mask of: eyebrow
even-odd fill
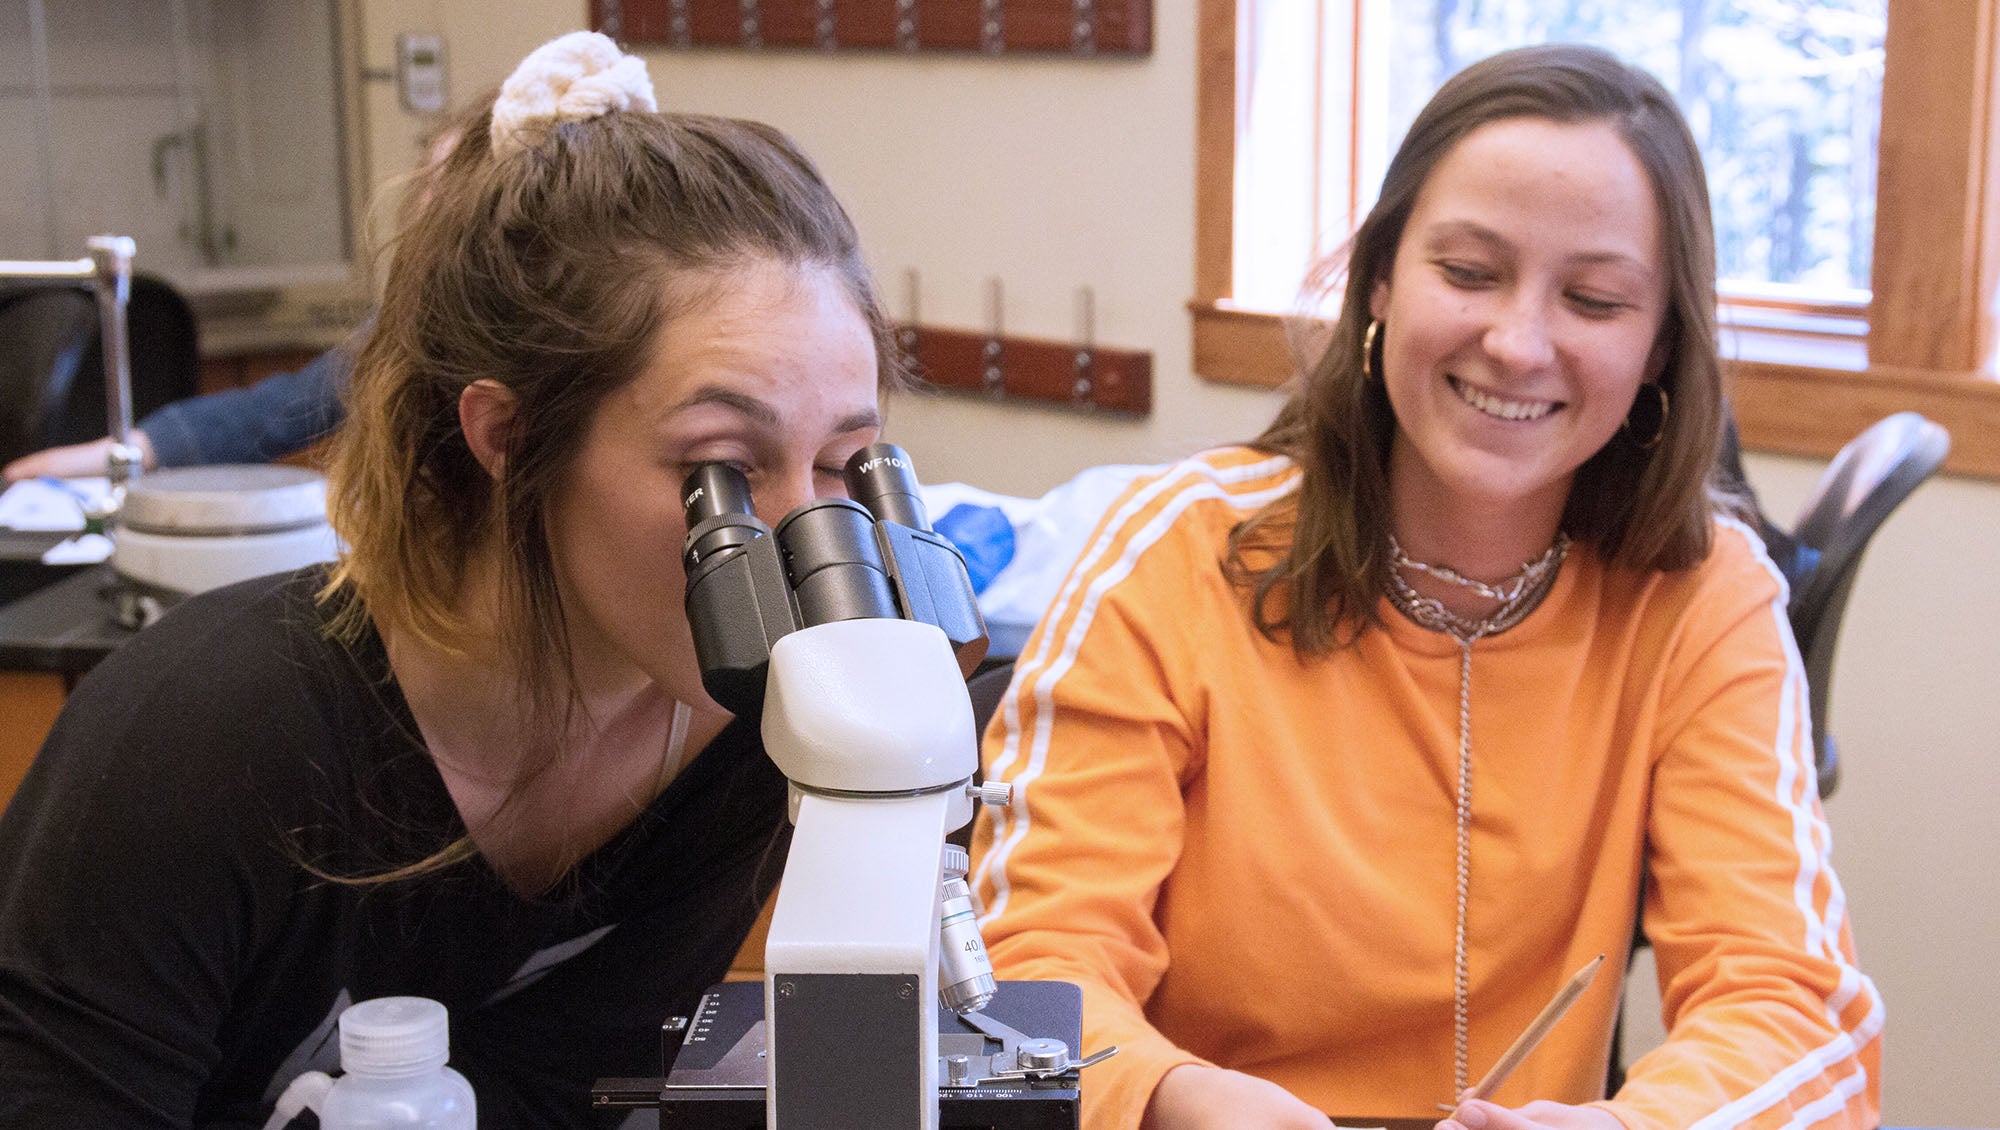
[[[730,389],[713,385],[705,385],[698,388],[673,408],[675,414],[702,405],[718,405],[737,412],[762,428],[775,431],[782,422],[778,410],[767,401]],[[876,408],[867,408],[851,413],[835,423],[834,434],[881,427],[882,417]]]
[[[1502,249],[1511,249],[1512,244],[1498,233],[1471,220],[1446,220],[1433,224],[1424,234],[1433,242],[1442,237],[1465,236]],[[1573,261],[1588,264],[1604,263],[1628,267],[1643,272],[1649,279],[1656,273],[1652,267],[1636,257],[1622,252],[1608,250],[1587,252],[1569,257]]]

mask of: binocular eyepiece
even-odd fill
[[[683,484],[683,505],[689,534],[684,549],[684,563],[691,571],[704,559],[726,548],[742,545],[773,532],[755,514],[753,493],[744,473],[725,462],[698,465]],[[850,495],[868,521],[887,521],[927,533],[932,529],[909,455],[895,444],[879,443],[859,450],[846,464],[843,475]],[[799,509],[803,511],[832,500],[816,500]]]
[[[849,459],[843,472],[851,499],[817,498],[793,510],[772,528],[756,515],[750,483],[741,471],[726,463],[701,464],[686,480],[682,496],[688,527],[682,555],[687,579],[687,612],[703,667],[704,684],[717,702],[740,714],[761,700],[763,673],[771,643],[791,631],[835,621],[864,618],[904,618],[925,621],[944,630],[968,673],[984,654],[987,636],[957,548],[932,530],[910,458],[899,446],[884,443],[863,448]]]
[[[822,569],[852,563],[883,572],[884,564],[871,532],[875,521],[893,522],[929,534],[931,528],[910,458],[899,446],[882,442],[856,451],[843,469],[851,500],[816,499],[801,506],[780,521],[775,531],[756,516],[752,489],[744,473],[728,463],[709,463],[698,466],[685,481],[682,494],[688,532],[682,555],[691,580],[701,562],[721,552],[776,533],[790,583],[796,590]],[[891,610],[857,611],[855,615],[897,615]],[[823,619],[846,619],[854,615],[831,615]],[[822,622],[809,614],[807,623]]]

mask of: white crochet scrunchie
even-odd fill
[[[598,32],[570,32],[537,48],[523,60],[504,83],[491,113],[490,141],[494,155],[501,158],[537,145],[553,127],[564,122],[592,119],[612,110],[658,110],[657,102],[643,59],[623,53],[611,39]]]

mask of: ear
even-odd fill
[[[1657,383],[1662,379],[1669,361],[1671,352],[1667,334],[1663,333],[1656,337],[1647,359],[1645,369],[1645,381]]]
[[[514,392],[490,378],[472,382],[462,390],[458,406],[459,422],[472,454],[491,477],[497,480],[503,473],[513,431],[517,402]]]
[[[1390,293],[1390,280],[1388,275],[1384,274],[1375,281],[1371,290],[1369,305],[1371,317],[1378,320],[1385,320]]]

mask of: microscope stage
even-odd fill
[[[658,1106],[660,1130],[761,1130],[765,1127],[766,1045],[762,982],[732,982],[719,985],[705,995],[664,1079],[603,1079],[592,1090],[598,1107]],[[1001,1040],[980,1031],[943,1007],[938,1008],[940,1124],[941,1130],[1076,1130],[1079,1114],[1078,1076],[1074,1073],[1045,1079],[985,1077],[1009,1070]],[[1040,1041],[1052,1038],[1064,1042],[1073,1058],[1080,1058],[1080,990],[1063,982],[1004,981],[983,1015]],[[950,1081],[955,1070],[965,1076],[957,1086]]]

